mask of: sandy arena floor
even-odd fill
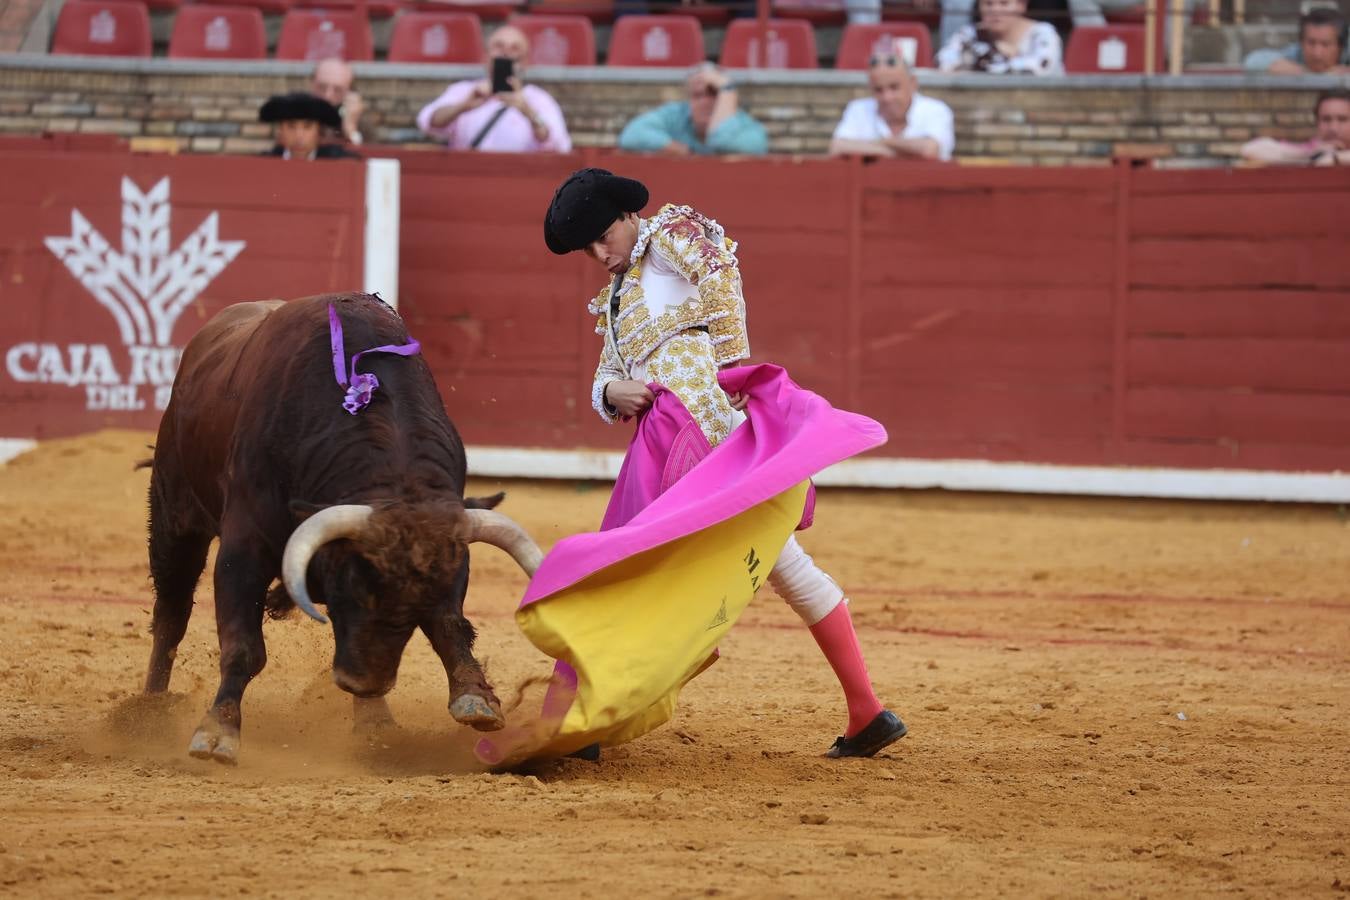
[[[532,775],[490,775],[474,768],[468,733],[448,718],[444,674],[422,638],[414,638],[391,703],[403,729],[374,744],[351,733],[350,701],[328,681],[329,631],[299,616],[266,625],[270,664],[245,695],[242,764],[235,770],[187,757],[187,740],[216,686],[216,646],[208,576],[178,661],[169,702],[148,705],[136,699],[149,651],[149,597],[144,544],[145,433],[112,432],[47,444],[0,469],[0,866],[0,896],[494,896],[1209,896],[1335,896],[1350,889],[1350,531],[1344,509],[857,491],[823,491],[816,526],[802,541],[847,587],[879,691],[910,723],[910,737],[870,762],[821,759],[841,724],[842,698],[808,634],[771,594],[762,595],[724,645],[722,661],[689,686],[672,725],[590,763],[572,760],[540,766]],[[518,682],[549,669],[510,618],[524,581],[507,557],[477,550],[467,612],[481,630],[479,653],[505,699]],[[545,544],[597,524],[607,495],[601,485],[512,481],[505,507]]]

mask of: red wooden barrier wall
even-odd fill
[[[1163,465],[1325,470],[1350,469],[1350,217],[1350,173],[1319,170],[1226,172],[1132,172],[1128,310],[1119,352],[1125,375],[1118,397],[1125,458]]]
[[[629,431],[605,428],[588,408],[588,388],[600,342],[583,307],[607,278],[580,255],[559,260],[543,248],[541,217],[555,186],[578,165],[600,163],[646,181],[654,202],[689,202],[718,219],[740,243],[755,359],[780,361],[805,385],[884,422],[892,439],[877,455],[1064,463],[1330,471],[1345,468],[1350,454],[1350,226],[1350,173],[1322,170],[979,169],[779,159],[738,162],[623,157],[589,152],[559,159],[404,153],[401,288],[403,311],[419,336],[435,347],[434,363],[451,411],[471,443],[571,448],[621,446]]]
[[[1142,169],[980,169],[781,159],[740,162],[638,158],[586,152],[565,156],[498,156],[404,151],[388,154],[402,159],[400,306],[435,371],[450,412],[470,444],[565,448],[622,446],[629,429],[604,427],[589,408],[589,383],[600,344],[584,305],[605,282],[604,273],[580,255],[553,257],[542,244],[542,218],[553,189],[573,168],[598,162],[647,181],[655,202],[689,202],[721,221],[740,244],[755,359],[782,362],[802,384],[883,421],[892,437],[882,456],[1317,471],[1343,470],[1350,455],[1350,267],[1347,244],[1350,173],[1332,170],[1167,172]],[[7,177],[0,189],[0,278],[8,312],[1,349],[30,344],[102,343],[115,348],[120,378],[131,364],[108,315],[43,241],[70,233],[73,208],[118,248],[123,174],[145,192],[171,176],[171,250],[215,210],[220,240],[248,244],[201,292],[171,335],[179,348],[197,324],[225,301],[353,288],[360,284],[362,178],[359,164],[289,166],[273,160],[84,154],[40,155],[7,153]],[[153,427],[154,405],[133,414],[87,410],[85,390],[0,375],[10,436],[48,436],[109,425]]]

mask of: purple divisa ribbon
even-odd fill
[[[420,344],[416,339],[402,345],[384,345],[358,352],[351,358],[350,373],[346,369],[342,326],[335,307],[329,303],[328,312],[334,373],[339,386],[347,388],[342,407],[353,416],[370,403],[373,393],[379,386],[378,378],[372,373],[356,373],[357,366],[363,356],[374,353],[390,353],[407,357],[420,353]]]

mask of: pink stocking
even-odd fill
[[[809,629],[836,675],[843,689],[848,709],[849,719],[845,737],[852,737],[868,725],[884,708],[874,693],[846,601],[840,602],[831,612]]]

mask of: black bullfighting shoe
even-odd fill
[[[600,744],[597,742],[566,755],[569,758],[574,758],[594,762],[600,761],[601,749]]]
[[[883,710],[866,727],[851,738],[839,736],[824,756],[830,758],[857,757],[870,757],[905,736],[908,730],[902,720],[889,710]]]

